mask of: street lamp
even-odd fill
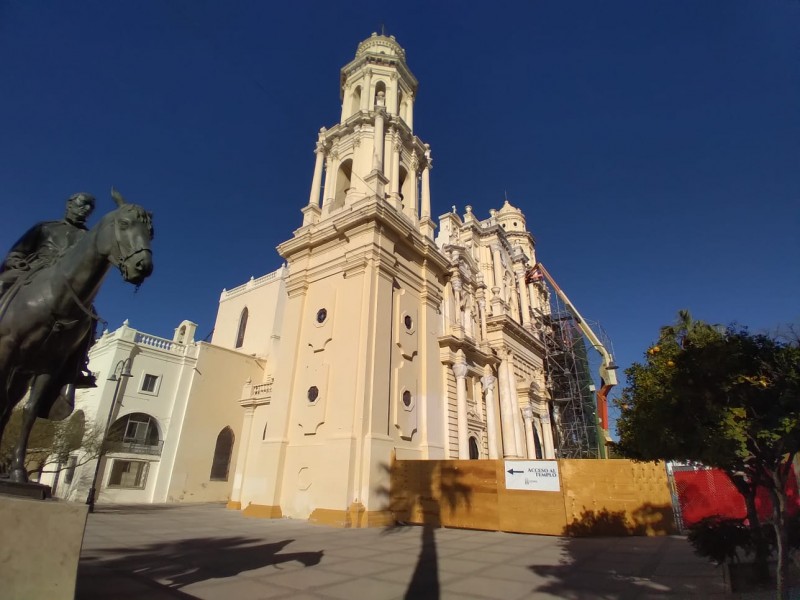
[[[114,393],[108,414],[106,426],[103,432],[95,470],[90,489],[87,498],[86,503],[89,507],[90,514],[94,512],[96,489],[101,463],[105,453],[106,439],[112,420],[114,411],[118,398],[120,387],[124,378],[132,377],[131,368],[131,357],[118,361],[107,381],[116,382]]]

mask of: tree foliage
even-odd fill
[[[619,442],[615,449],[627,457],[640,460],[675,460],[698,461],[724,470],[745,497],[759,485],[769,489],[774,505],[773,519],[781,555],[781,535],[786,541],[786,486],[793,459],[800,449],[800,345],[797,340],[782,341],[772,336],[751,333],[744,329],[732,327],[722,328],[693,320],[687,311],[681,311],[676,325],[662,328],[658,341],[646,351],[644,362],[634,364],[627,370],[628,384],[617,402],[621,414],[618,424]]]

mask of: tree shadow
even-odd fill
[[[564,527],[563,535],[570,537],[605,536],[635,536],[677,534],[672,507],[668,505],[655,505],[651,503],[646,503],[629,513],[625,510],[613,511],[604,508],[598,511],[584,509],[578,517]]]
[[[137,578],[158,582],[162,588],[177,590],[202,581],[235,577],[241,573],[271,565],[276,566],[296,561],[306,567],[319,564],[323,556],[323,551],[309,552],[282,553],[283,549],[295,540],[290,539],[272,543],[263,543],[258,539],[237,536],[226,538],[195,538],[163,543],[156,543],[133,548],[127,547],[111,548],[94,551],[98,556],[82,559],[78,583],[78,598],[105,597],[91,594],[91,574],[99,569],[123,573],[134,573]]]
[[[646,503],[631,511],[590,510],[585,508],[578,517],[564,527],[563,536],[556,542],[561,549],[557,564],[544,560],[542,564],[530,564],[527,568],[543,580],[534,592],[570,600],[576,600],[588,597],[635,598],[675,594],[690,597],[723,592],[722,575],[717,583],[709,583],[706,577],[674,577],[686,573],[674,571],[676,564],[683,568],[696,569],[702,573],[706,567],[714,568],[694,556],[685,539],[672,535],[676,530],[671,506]],[[660,563],[666,555],[676,553],[675,545],[684,546],[685,554],[681,559],[687,561],[667,565],[671,573],[659,570]]]
[[[463,504],[468,514],[471,509],[471,487],[462,482],[463,473],[458,466],[447,461],[405,461],[402,469],[398,467],[398,461],[393,461],[391,465],[380,465],[390,480],[389,488],[380,487],[376,492],[387,500],[389,510],[393,513],[395,520],[394,524],[384,529],[383,534],[387,535],[407,529],[412,526],[421,526],[421,547],[409,585],[404,596],[408,600],[438,600],[440,596],[439,565],[435,536],[435,530],[447,525],[448,518]],[[443,508],[449,511],[443,518]]]

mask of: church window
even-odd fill
[[[332,207],[337,208],[344,206],[346,196],[351,187],[352,159],[345,159],[340,165],[337,173],[335,187],[335,192]]]
[[[220,431],[217,437],[210,474],[210,481],[228,481],[229,470],[234,442],[234,434],[231,428],[227,426]]]
[[[412,402],[412,397],[410,391],[407,390],[403,392],[403,394],[402,399],[403,403],[406,407],[410,407]]]
[[[385,106],[386,84],[382,81],[378,81],[375,87],[375,93],[374,104],[378,105],[378,99],[382,97],[383,99],[383,103]]]
[[[316,315],[316,319],[317,323],[321,324],[324,323],[327,318],[327,310],[324,308],[320,308],[322,309],[319,309]]]
[[[243,346],[244,339],[246,330],[249,313],[248,309],[246,306],[242,311],[240,317],[236,340],[235,348],[239,348]]]
[[[350,115],[355,114],[360,111],[361,105],[361,86],[356,86],[352,94],[351,98],[351,102]]]
[[[413,320],[411,316],[407,314],[404,318],[404,324],[407,330],[412,330],[413,326]]]
[[[469,439],[469,458],[474,460],[480,458],[480,455],[478,445],[476,438],[471,436]]]
[[[311,386],[308,391],[307,395],[309,402],[313,404],[317,401],[319,395],[319,391],[317,387],[315,386]]]

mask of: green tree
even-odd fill
[[[76,466],[79,466],[96,458],[99,454],[102,438],[101,434],[93,424],[87,427],[83,411],[77,411],[68,418],[61,422],[37,418],[31,432],[26,458],[26,467],[29,476],[39,473],[60,471],[64,469],[71,455],[80,449],[80,459]],[[0,472],[7,471],[11,461],[14,448],[21,428],[22,410],[19,408],[12,413],[0,446]]]
[[[687,311],[681,311],[676,325],[662,328],[658,342],[648,349],[643,363],[635,363],[627,371],[628,383],[617,403],[622,413],[618,422],[619,442],[615,449],[626,457],[641,460],[691,460],[722,469],[744,497],[756,545],[756,562],[765,574],[767,551],[755,508],[756,487],[762,486],[768,490],[773,502],[772,521],[776,536],[778,555],[778,589],[780,598],[788,598],[787,581],[789,561],[786,488],[794,457],[800,449],[800,344],[796,341],[783,342],[773,337],[731,327],[724,329],[693,320]]]

